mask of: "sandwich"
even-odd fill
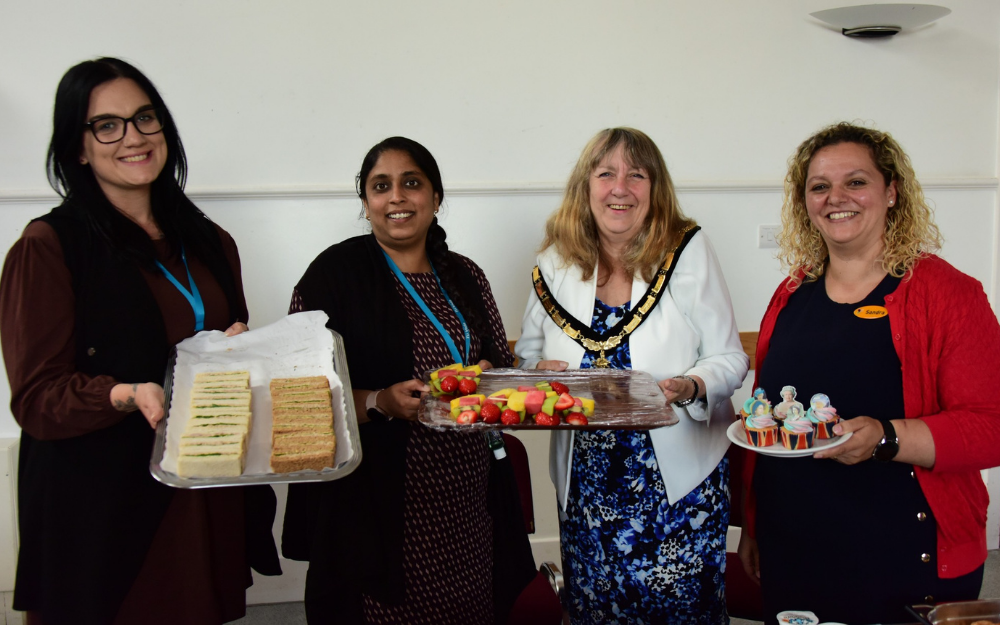
[[[296,378],[275,378],[270,383],[272,403],[272,443],[271,470],[276,473],[286,473],[307,470],[320,470],[333,467],[336,449],[331,393],[328,379],[324,376]]]
[[[181,477],[239,477],[245,468],[247,441],[252,424],[251,404],[252,396],[249,384],[249,372],[245,371],[202,372],[196,375],[191,394],[190,416],[180,440],[177,471]]]

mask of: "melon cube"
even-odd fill
[[[541,409],[546,397],[544,391],[527,391],[524,405],[525,409],[529,415],[537,414]]]

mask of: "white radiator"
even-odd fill
[[[17,555],[19,547],[17,517],[17,472],[19,445],[19,439],[0,439],[0,591],[5,592],[13,591],[14,586]]]

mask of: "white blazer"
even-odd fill
[[[628,338],[633,369],[649,372],[657,381],[683,374],[699,376],[707,385],[707,402],[673,408],[680,420],[676,425],[650,430],[651,439],[670,505],[683,498],[708,477],[722,459],[729,445],[726,430],[735,417],[730,397],[742,385],[750,363],[741,345],[728,290],[718,260],[706,235],[701,230],[694,235],[679,258],[665,293],[648,317]],[[568,336],[550,319],[532,289],[515,350],[523,368],[533,368],[541,360],[566,360],[571,368],[578,368],[586,350]],[[579,267],[567,264],[551,246],[538,256],[538,265],[552,296],[576,319],[590,326],[596,295],[597,268],[589,281],[584,281]],[[566,510],[569,489],[574,435],[572,431],[553,431],[550,446],[550,471],[562,510]],[[639,275],[633,282],[630,302],[634,307],[650,286]]]

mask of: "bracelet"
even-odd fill
[[[681,407],[692,404],[698,398],[700,391],[698,383],[692,377],[685,375],[677,375],[672,379],[683,379],[691,382],[694,386],[694,393],[690,398],[680,401],[675,401],[674,405]]]
[[[380,420],[387,420],[393,418],[388,415],[388,413],[377,405],[377,399],[378,395],[383,389],[379,389],[370,393],[366,398],[366,412],[370,413],[373,409],[374,410],[385,418]]]

